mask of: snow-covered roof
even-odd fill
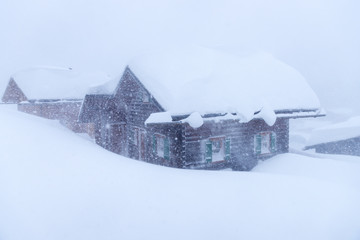
[[[157,54],[139,58],[130,62],[129,67],[132,71],[166,111],[170,111],[174,115],[195,112],[202,114],[213,113],[224,113],[228,112],[241,114],[247,119],[251,119],[255,112],[265,109],[269,111],[287,109],[316,109],[320,108],[319,100],[302,75],[293,68],[278,60],[269,54],[260,53],[245,57],[240,57],[215,50],[199,47],[187,48],[161,52]]]
[[[98,85],[107,81],[109,81],[109,75],[100,72],[83,74],[69,68],[49,67],[35,67],[29,69],[17,72],[11,76],[29,100],[34,99],[83,99],[87,91],[90,86]]]
[[[105,83],[94,86],[88,89],[87,94],[94,94],[92,95],[100,94],[104,94],[109,95],[113,94],[119,82],[119,79],[122,77],[117,77],[110,80]]]
[[[237,118],[243,121],[249,121],[255,117],[262,118],[270,125],[274,124],[276,117],[298,117],[321,116],[325,114],[321,110],[318,98],[302,75],[292,67],[276,59],[272,55],[265,53],[258,53],[243,57],[216,50],[200,47],[188,47],[161,51],[155,54],[139,57],[129,62],[128,67],[164,109],[172,115],[187,115],[196,112],[203,116],[207,114],[224,114],[229,113],[236,114]],[[120,78],[116,78],[103,85],[90,89],[89,94],[114,94]],[[149,122],[154,123],[154,119],[159,117],[155,117]]]
[[[311,146],[323,143],[325,143],[343,140],[352,138],[360,136],[360,116],[356,116],[351,118],[346,121],[334,124],[330,124],[313,130],[309,139],[307,142],[307,146]]]

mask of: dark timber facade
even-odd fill
[[[265,159],[280,153],[288,152],[289,146],[289,117],[279,117],[273,126],[268,126],[261,118],[255,118],[245,124],[233,119],[216,120],[216,116],[203,116],[204,124],[195,130],[188,123],[180,121],[188,116],[172,116],[173,122],[145,124],[145,120],[153,113],[166,111],[137,78],[133,72],[127,67],[115,91],[111,94],[90,94],[85,97],[79,117],[79,121],[83,123],[94,123],[96,143],[113,152],[132,158],[156,164],[179,168],[197,168],[212,169],[231,168],[239,170],[248,170],[254,167],[260,159]]]

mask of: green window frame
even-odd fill
[[[227,138],[225,141],[225,160],[228,161],[230,160],[231,156],[231,142],[230,138]]]
[[[277,151],[277,147],[276,134],[273,132],[271,132],[270,139],[270,148],[272,153],[275,153]]]
[[[157,150],[157,141],[155,133],[153,136],[153,154],[156,154]]]
[[[206,143],[205,155],[205,159],[206,163],[211,163],[212,161],[212,143],[209,139]]]
[[[168,138],[164,138],[164,159],[166,160],[170,160],[170,147],[169,140]]]
[[[261,134],[257,134],[255,137],[255,153],[258,155],[262,154],[261,153]]]
[[[163,135],[159,134],[153,134],[153,154],[166,160],[170,160],[170,143],[169,138]]]
[[[231,158],[231,142],[230,138],[227,138],[223,136],[219,136],[221,137],[214,137],[210,138],[205,141],[205,152],[204,156],[205,160],[206,163],[210,163],[220,161],[229,161]]]
[[[272,132],[263,132],[257,133],[254,137],[254,151],[256,155],[272,154],[277,152],[277,141],[276,133],[271,131]],[[267,142],[263,142],[264,139]],[[262,150],[266,149],[265,150],[265,151]],[[264,147],[265,145],[265,149]]]

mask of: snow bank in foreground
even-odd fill
[[[203,171],[173,169],[140,162],[113,154],[95,145],[91,142],[69,131],[54,121],[47,120],[17,112],[7,106],[0,105],[0,128],[2,135],[0,139],[0,234],[1,240],[26,239],[167,239],[300,239],[360,239],[359,184],[359,163],[343,161],[337,173],[335,160],[302,157],[297,155],[286,154],[268,161],[267,169],[260,172]],[[281,170],[281,166],[287,163],[287,167]]]
[[[288,154],[276,156],[268,160],[261,162],[252,170],[253,172],[272,173],[295,176],[308,177],[319,180],[331,182],[335,184],[340,184],[353,187],[359,190],[360,188],[360,178],[358,175],[360,167],[360,157],[346,156],[347,155],[342,156],[326,155],[306,152],[307,157],[297,154]]]

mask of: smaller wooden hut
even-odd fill
[[[314,149],[317,153],[334,154],[340,154],[349,155],[360,156],[360,116],[354,117],[346,121],[334,124],[330,124],[314,130],[313,131],[307,143],[305,150]]]
[[[46,118],[58,120],[64,125],[75,132],[87,132],[92,136],[94,129],[93,124],[78,123],[77,121],[82,102],[87,90],[90,86],[99,84],[108,80],[108,76],[102,73],[92,74],[81,74],[69,68],[45,67],[37,67],[21,71],[11,76],[2,98],[2,103],[14,104],[18,104],[18,110],[24,112]]]

